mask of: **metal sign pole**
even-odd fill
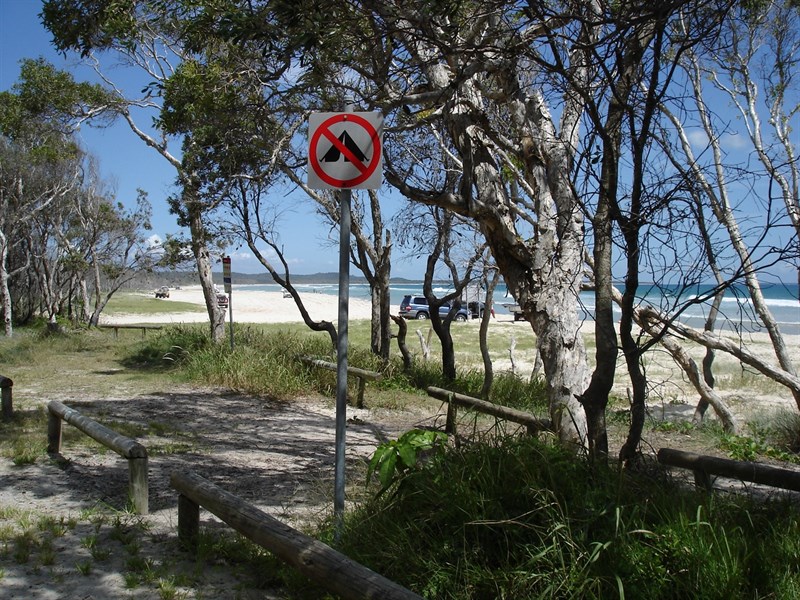
[[[341,189],[340,194],[339,284],[338,331],[337,364],[335,465],[334,512],[337,539],[341,531],[345,501],[345,466],[346,432],[348,345],[350,235],[351,223],[351,189]],[[345,113],[353,113],[353,101],[351,97],[345,97]]]
[[[230,346],[232,353],[234,349],[234,323],[232,305],[232,292],[228,294],[229,314]]]
[[[223,274],[224,290],[228,297],[228,304],[230,324],[229,326],[230,334],[230,346],[232,353],[234,349],[233,311],[232,310],[232,286],[231,263],[231,259],[229,256],[222,259],[223,265]]]

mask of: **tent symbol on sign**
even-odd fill
[[[348,134],[345,130],[338,138],[342,145],[350,151],[356,159],[362,162],[366,162],[367,158],[358,146]],[[342,153],[335,144],[331,146],[331,147],[320,160],[320,162],[338,162],[341,158]],[[347,162],[350,162],[346,155],[343,159]]]

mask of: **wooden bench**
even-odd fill
[[[199,507],[204,507],[244,536],[267,550],[328,590],[347,600],[422,600],[420,596],[378,574],[323,543],[294,529],[196,474],[175,472],[170,477],[171,486],[179,492],[178,507],[178,538],[189,547],[195,547],[199,531]]]
[[[710,491],[713,487],[712,475],[756,483],[793,491],[800,491],[800,471],[751,462],[740,461],[667,448],[660,448],[657,454],[658,462],[664,465],[693,470],[696,485]]]
[[[540,419],[529,413],[515,409],[491,403],[486,401],[440,388],[431,386],[426,389],[429,396],[448,403],[448,408],[445,432],[449,434],[456,434],[456,428],[457,406],[465,407],[479,412],[510,421],[526,426],[528,434],[533,435],[541,431],[553,430],[551,420]]]
[[[0,381],[1,411],[2,419],[8,421],[13,417],[13,407],[12,394],[13,382],[10,378],[0,375]]]
[[[363,408],[363,400],[366,381],[377,381],[382,379],[382,374],[377,372],[362,369],[350,366],[347,369],[348,375],[354,375],[358,380],[358,386],[356,408]],[[334,363],[306,356],[300,356],[299,360],[308,365],[333,371],[337,371],[337,365]]]
[[[97,326],[100,328],[113,329],[115,338],[118,338],[118,333],[120,329],[138,329],[142,331],[142,337],[145,338],[147,330],[161,330],[163,326],[152,325],[124,324],[102,324]]]
[[[148,457],[146,448],[134,440],[124,436],[82,415],[77,411],[57,401],[51,401],[48,405],[48,453],[60,453],[62,444],[62,420],[72,425],[90,437],[127,459],[129,468],[129,489],[132,502],[137,513],[142,514],[149,514],[148,465]]]

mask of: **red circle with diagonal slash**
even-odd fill
[[[323,181],[332,186],[342,188],[350,188],[356,186],[365,181],[372,175],[380,162],[381,147],[378,133],[371,123],[362,117],[351,113],[341,113],[333,116],[322,122],[313,134],[309,144],[309,158],[312,168],[317,176]],[[331,132],[330,127],[341,122],[347,122],[356,124],[364,129],[372,142],[373,150],[372,160],[366,165],[360,160]],[[317,157],[317,146],[323,136],[335,146],[361,173],[355,178],[343,180],[332,177],[325,172]]]

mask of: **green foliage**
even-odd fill
[[[387,489],[392,483],[399,480],[410,471],[417,468],[420,453],[425,453],[429,456],[431,451],[442,451],[447,442],[447,435],[439,431],[414,429],[403,434],[397,439],[378,446],[371,459],[367,474],[367,485],[370,482],[372,475],[376,473],[382,487],[382,491]]]
[[[72,131],[82,117],[91,110],[108,105],[112,102],[108,93],[100,85],[76,82],[71,74],[57,69],[43,58],[22,60],[19,81],[12,86],[11,92],[3,92],[0,98],[0,132],[14,142],[32,140],[30,159],[35,162],[47,162],[78,156],[78,148],[71,138]]]
[[[135,14],[137,2],[133,0],[83,0],[77,3],[71,0],[46,0],[43,4],[41,13],[43,24],[53,35],[53,43],[59,51],[75,50],[86,56],[93,50],[106,49],[116,43],[131,48],[134,44],[137,31]]]
[[[800,582],[800,569],[793,568],[798,541],[796,519],[786,506],[717,498],[688,492],[668,483],[601,469],[591,469],[588,464],[558,448],[544,445],[531,438],[499,440],[497,445],[475,445],[459,449],[449,448],[439,460],[420,465],[403,479],[395,494],[377,496],[347,516],[341,546],[348,555],[428,598],[686,598],[790,597]]]
[[[46,431],[47,417],[44,407],[28,411],[16,408],[12,419],[0,422],[0,456],[11,459],[12,463],[18,466],[33,464],[40,458],[46,456],[46,438],[41,431]]]
[[[694,428],[693,423],[686,421],[657,420],[652,422],[652,430],[667,433],[674,433],[689,434]]]
[[[773,459],[785,462],[800,463],[798,452],[800,436],[800,416],[796,412],[784,411],[779,411],[768,415],[754,416],[747,422],[746,427],[748,431],[748,435],[733,435],[722,432],[718,437],[718,446],[724,450],[735,460],[756,461],[764,458]]]
[[[204,350],[211,345],[209,334],[204,328],[183,325],[179,325],[163,330],[158,336],[151,336],[144,342],[138,345],[122,362],[126,367],[154,369],[163,369],[172,368],[186,363],[191,355]]]

